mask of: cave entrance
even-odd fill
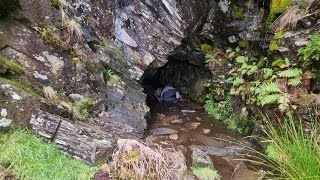
[[[217,165],[216,167],[223,177],[229,177],[232,173],[230,165],[226,160],[219,156],[227,151],[223,144],[212,137],[222,137],[221,135],[235,139],[241,136],[227,129],[225,125],[217,121],[213,121],[207,114],[204,109],[202,104],[196,101],[200,99],[206,95],[206,89],[204,85],[211,77],[210,71],[204,66],[193,64],[171,56],[163,67],[157,68],[150,66],[143,75],[142,80],[144,91],[147,95],[147,103],[150,108],[150,116],[148,119],[148,128],[146,137],[146,141],[160,145],[164,147],[181,149],[184,152],[188,169],[191,170],[193,161],[192,156],[194,148],[199,148],[205,151],[206,146],[214,149],[218,151],[213,151],[212,158],[213,164]],[[157,88],[163,87],[167,85],[177,88],[182,95],[184,100],[178,102],[173,104],[163,104],[158,102],[154,94]]]
[[[192,64],[187,61],[179,59],[174,56],[170,56],[167,63],[163,67],[155,68],[151,65],[149,67],[145,72],[142,78],[143,88],[144,86],[144,91],[147,95],[147,103],[151,110],[155,107],[153,106],[158,103],[155,94],[156,89],[165,87],[167,85],[171,86],[177,89],[182,96],[197,101],[202,101],[206,93],[206,89],[203,85],[211,78],[211,72],[203,65],[198,65]]]

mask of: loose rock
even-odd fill
[[[170,122],[173,124],[182,124],[184,122],[183,119],[176,119]]]
[[[210,137],[203,135],[198,135],[194,137],[196,141],[197,141],[205,145],[209,146],[220,147],[220,148],[223,147],[223,144],[216,140]]]
[[[193,149],[192,158],[192,163],[193,167],[196,166],[202,166],[213,165],[212,160],[210,158],[208,153],[200,149],[196,148]]]
[[[10,128],[12,121],[12,120],[4,118],[0,119],[0,130],[6,129]]]
[[[198,117],[196,117],[197,122],[198,121],[202,121],[202,118]]]
[[[209,129],[203,129],[203,133],[206,134],[208,134],[212,131]]]
[[[164,135],[177,134],[178,132],[178,131],[173,129],[167,128],[158,128],[153,130],[152,131],[152,135]]]
[[[175,140],[175,141],[179,139],[179,138],[178,134],[171,134],[170,136],[169,134],[169,139],[174,140]]]
[[[196,122],[187,122],[186,124],[185,122],[185,127],[188,129],[193,130],[198,128],[201,124],[202,123]]]

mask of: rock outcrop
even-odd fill
[[[98,0],[36,1],[20,0],[14,2],[17,9],[1,14],[0,27],[0,48],[1,58],[6,60],[1,62],[0,68],[1,100],[0,109],[7,109],[7,118],[12,119],[15,124],[30,122],[32,129],[41,136],[58,144],[58,146],[74,155],[91,162],[96,162],[100,154],[98,150],[101,146],[103,152],[110,152],[118,138],[128,138],[139,139],[143,137],[147,124],[145,117],[150,109],[145,105],[146,97],[141,86],[138,81],[151,63],[153,67],[161,67],[167,62],[167,58],[180,44],[199,20],[204,18],[211,8],[209,1],[204,0],[198,1],[191,0],[177,1],[164,0],[160,1],[151,0],[143,1],[130,0],[112,1]],[[79,110],[79,100],[72,98],[74,94],[92,100],[93,104]],[[52,87],[51,95],[41,89],[44,87]],[[104,139],[109,142],[100,145]],[[14,67],[19,67],[17,73]]]

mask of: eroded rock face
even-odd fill
[[[8,18],[0,20],[0,53],[11,59],[22,67],[25,73],[9,76],[1,74],[0,84],[4,86],[13,86],[12,90],[2,88],[0,94],[1,100],[0,108],[8,109],[8,118],[20,122],[26,122],[32,118],[40,121],[41,112],[47,113],[59,120],[59,127],[54,128],[57,133],[51,140],[57,143],[64,149],[77,156],[92,162],[96,161],[95,155],[89,154],[95,150],[91,148],[92,138],[102,135],[97,133],[90,139],[83,138],[82,131],[75,130],[80,126],[89,129],[95,129],[110,138],[110,147],[114,147],[117,138],[132,138],[139,139],[143,137],[147,124],[145,117],[149,110],[145,103],[146,96],[141,85],[137,82],[148,67],[162,67],[168,60],[168,56],[199,66],[204,66],[204,58],[200,53],[198,38],[208,35],[207,40],[214,42],[218,47],[234,43],[234,39],[244,37],[254,39],[253,35],[259,27],[259,8],[253,8],[245,19],[233,18],[234,12],[230,5],[231,1],[227,0],[223,3],[210,0],[140,0],[67,0],[63,3],[53,4],[51,0],[39,1],[19,0],[21,10],[15,14],[13,19]],[[93,108],[87,109],[90,113],[86,121],[79,123],[74,116],[66,106],[75,101],[70,94],[75,94],[93,99]],[[203,76],[196,75],[197,71],[191,67],[182,69],[195,73],[186,75],[194,78],[183,84],[186,79],[178,79],[177,83],[181,84],[186,87],[194,86],[192,90],[200,95],[203,89],[199,89],[209,75],[205,71]],[[54,100],[45,99],[46,95],[42,91],[42,86],[49,86],[56,90],[58,101],[67,103],[63,108]],[[79,147],[74,141],[65,140],[70,136],[83,141],[88,140],[90,153],[78,151]],[[24,83],[17,90],[17,82],[28,82],[29,90],[25,89]],[[250,4],[236,2],[245,9],[250,8]],[[34,128],[35,132],[40,132],[41,126]]]
[[[19,0],[20,10],[10,18],[0,19],[0,54],[22,67],[23,73],[6,75],[6,70],[0,76],[0,109],[7,109],[7,118],[12,119],[14,124],[30,122],[33,130],[40,135],[56,143],[63,149],[76,156],[91,162],[96,162],[100,155],[100,149],[108,154],[118,138],[127,138],[139,139],[143,137],[147,124],[145,117],[150,109],[145,105],[146,96],[141,85],[135,80],[139,80],[146,68],[151,64],[155,67],[163,66],[171,52],[180,45],[183,38],[187,37],[189,28],[193,27],[200,19],[204,17],[211,7],[209,1],[205,0],[198,1],[190,0],[177,1],[171,0],[158,1],[154,0],[139,1],[133,0],[116,1],[96,0],[67,0],[65,4],[53,4],[50,0],[38,1]],[[79,122],[69,105],[79,100],[72,98],[74,93],[81,97],[87,97],[93,100],[93,107],[86,109],[90,114],[86,121]],[[50,85],[56,94],[54,99],[49,99],[42,89]],[[96,140],[108,140],[106,146],[97,147]],[[72,33],[81,31],[77,36]],[[55,126],[46,126],[51,124]]]

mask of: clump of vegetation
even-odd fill
[[[104,74],[104,76],[109,86],[110,85],[118,85],[122,80],[122,78],[116,73],[112,70],[110,69],[105,69]]]
[[[318,32],[317,32],[311,36],[309,41],[307,45],[308,46],[303,47],[299,49],[299,54],[304,62],[308,64],[311,64],[312,61],[319,61],[320,57],[320,31]]]
[[[182,178],[187,168],[186,165],[185,160],[181,152],[170,148],[165,149],[157,145],[146,146],[134,140],[121,140],[124,142],[118,142],[118,147],[115,151],[113,155],[113,159],[111,163],[112,171],[116,179],[148,179],[152,180],[159,179],[174,180]]]
[[[221,177],[220,176],[218,173],[218,172],[214,167],[206,166],[202,167],[198,166],[194,167],[192,169],[193,174],[197,176],[200,180],[220,180]]]
[[[117,48],[111,45],[109,45],[111,44],[107,42],[103,42],[103,46],[107,52],[111,54],[115,59],[121,62],[124,62],[125,60],[125,58],[123,52]]]
[[[235,112],[234,109],[232,100],[233,100],[231,96],[229,96],[224,100],[219,102],[215,102],[212,98],[208,98],[205,103],[205,109],[208,113],[211,116],[215,119],[225,123],[229,129],[237,131],[243,134],[250,134],[251,131],[253,126],[253,122],[244,115],[240,113]]]
[[[43,141],[39,138],[32,134],[28,131],[19,129],[20,130],[12,130],[7,133],[0,132],[0,165],[15,173],[19,179],[33,179],[37,180],[44,179],[88,179],[92,178],[97,168],[91,167],[80,161],[72,158],[59,151],[54,144],[49,144]]]
[[[89,112],[93,104],[93,103],[92,99],[88,98],[83,98],[79,100],[74,102],[73,104],[72,102],[72,105],[74,113],[76,113],[80,117],[82,118],[80,119],[86,119],[90,117],[90,112]],[[78,113],[80,113],[79,115]]]
[[[49,26],[40,30],[40,36],[42,40],[46,43],[51,44],[55,46],[60,48],[65,49],[65,43],[58,34],[57,30],[53,27]]]
[[[236,19],[243,20],[245,17],[245,9],[243,7],[239,6],[235,6],[233,11],[233,15]]]
[[[318,121],[314,120],[312,124],[309,132],[306,132],[301,123],[295,123],[294,119],[291,117],[284,122],[276,126],[268,120],[265,126],[265,132],[267,135],[267,139],[263,142],[268,143],[266,150],[266,155],[251,149],[249,150],[258,154],[263,157],[258,161],[269,168],[269,174],[274,177],[274,176],[278,177],[282,179],[313,179],[315,180],[320,178],[320,150],[319,139],[320,129]]]

